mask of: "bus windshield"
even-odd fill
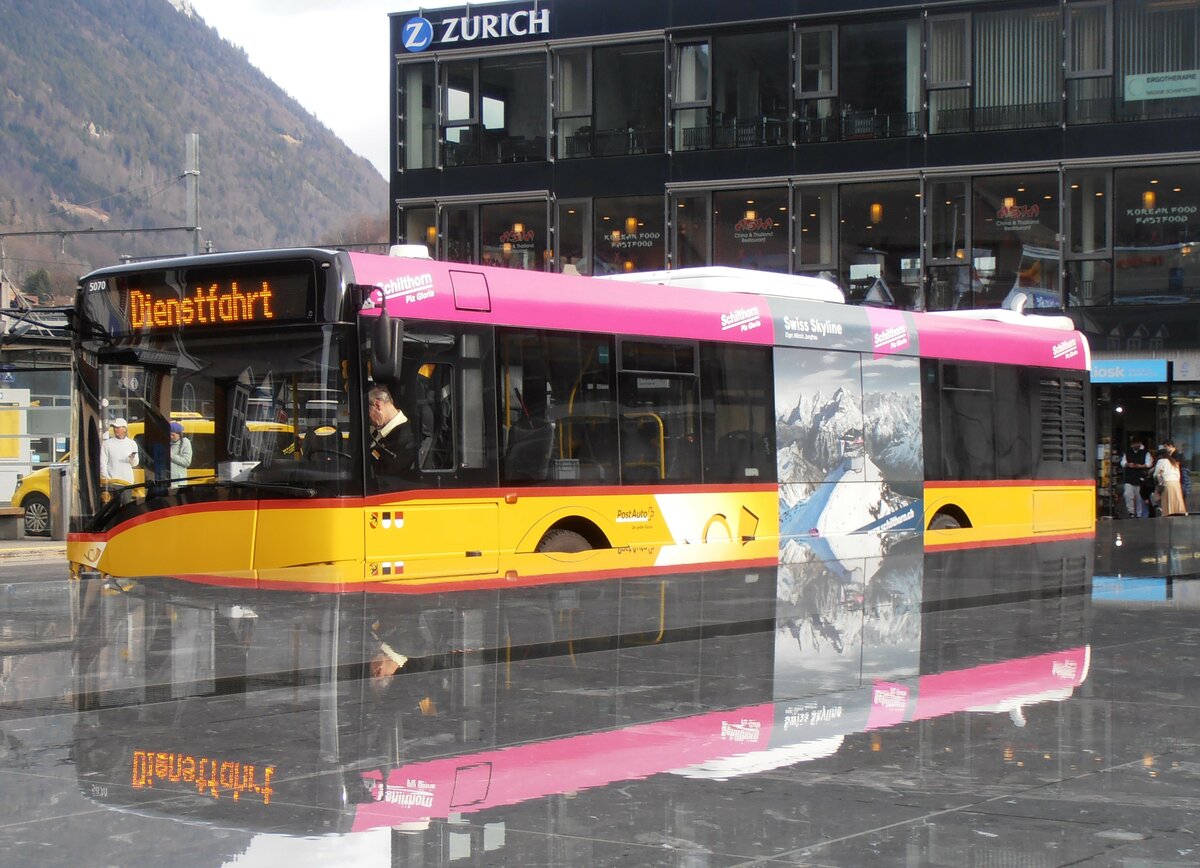
[[[99,387],[84,403],[84,440],[91,446],[82,458],[81,491],[85,516],[103,510],[119,521],[128,505],[138,510],[216,498],[322,497],[361,494],[360,402],[353,382],[356,358],[353,329],[328,326],[249,335],[178,334],[146,337],[126,348],[105,347],[81,356],[85,369],[90,361],[94,370],[82,372]]]

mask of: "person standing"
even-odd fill
[[[1142,518],[1147,516],[1145,504],[1141,494],[1142,483],[1153,467],[1154,463],[1151,454],[1145,447],[1141,438],[1136,436],[1131,439],[1130,448],[1120,457],[1124,483],[1123,496],[1128,518]]]
[[[184,436],[184,430],[182,424],[178,422],[170,422],[170,471],[172,480],[186,478],[188,469],[192,461],[193,450],[190,439]]]
[[[1188,514],[1182,491],[1179,461],[1172,444],[1168,441],[1162,449],[1154,470],[1159,509],[1161,515],[1167,516]]]
[[[127,421],[123,418],[115,418],[111,424],[112,435],[102,442],[100,458],[100,471],[101,479],[113,484],[127,485],[134,483],[133,469],[138,466],[138,447],[135,441],[128,437]]]

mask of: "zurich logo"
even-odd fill
[[[415,17],[404,22],[402,30],[402,37],[403,47],[410,52],[422,52],[432,44],[434,35],[433,26],[430,21],[423,17]]]

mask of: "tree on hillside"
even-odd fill
[[[47,270],[43,268],[29,274],[25,279],[22,286],[24,293],[28,296],[36,296],[41,304],[48,304],[54,295],[52,283]]]

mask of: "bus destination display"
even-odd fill
[[[116,279],[124,330],[128,334],[142,334],[163,330],[199,331],[220,328],[278,324],[311,320],[313,308],[313,281],[311,265],[279,271],[225,269],[140,275],[133,279]]]

